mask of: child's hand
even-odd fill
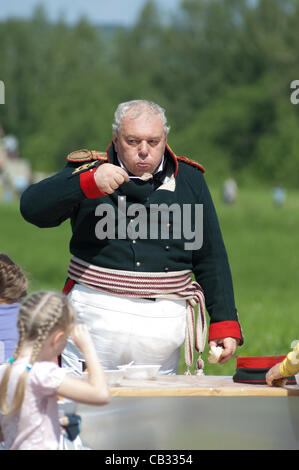
[[[77,380],[79,379],[67,374],[57,390],[57,394],[78,402],[96,405],[101,405],[109,402],[110,398],[109,387],[108,387],[104,370],[99,360],[94,343],[86,325],[84,323],[75,325],[70,334],[75,344],[81,351],[84,357],[88,370],[87,380]]]
[[[88,351],[90,350],[94,350],[94,345],[93,341],[86,324],[76,324],[72,330],[71,332],[71,336],[75,344],[83,353]]]
[[[282,386],[286,383],[286,379],[281,375],[280,370],[280,363],[277,363],[279,364],[275,364],[271,369],[270,368],[266,375],[266,381],[269,386]]]

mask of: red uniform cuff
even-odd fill
[[[86,197],[91,199],[101,197],[105,195],[107,195],[99,189],[95,181],[94,175],[96,168],[93,168],[93,169],[83,172],[80,175],[80,185],[82,190]]]
[[[209,336],[208,341],[212,341],[221,338],[232,337],[237,339],[241,342],[239,344],[243,343],[242,335],[239,323],[236,321],[223,321],[219,322],[210,324],[209,331]]]

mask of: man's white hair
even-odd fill
[[[163,124],[163,128],[166,136],[168,135],[170,128],[167,124],[167,119],[165,115],[165,110],[157,104],[153,102],[145,100],[133,100],[119,104],[115,112],[114,118],[114,122],[112,125],[113,134],[117,134],[119,131],[121,126],[122,120],[128,111],[134,108],[135,112],[133,118],[137,118],[140,115],[144,113],[152,113],[160,115]]]

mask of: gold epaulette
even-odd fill
[[[205,170],[203,166],[197,162],[188,158],[184,156],[176,156],[176,157],[178,160],[183,162],[189,164],[198,168],[203,172],[201,173],[205,173]]]
[[[102,152],[94,150],[93,150],[81,149],[83,150],[78,150],[73,152],[68,155],[66,159],[70,162],[86,162],[94,160],[97,160],[108,161],[108,157],[106,153],[107,152]]]

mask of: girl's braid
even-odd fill
[[[40,327],[38,330],[38,335],[35,341],[30,359],[31,366],[34,363],[45,341],[53,330],[59,321],[61,314],[61,300],[57,301],[59,299],[51,298],[47,305],[47,309],[51,307],[51,313],[44,323]]]
[[[34,341],[33,348],[30,360],[31,365],[34,363],[45,341],[49,335],[55,328],[57,326],[66,327],[65,321],[61,321],[66,306],[66,297],[59,294],[54,294],[49,292],[47,293],[40,293],[40,299],[33,310],[30,309],[30,305],[28,305],[28,310],[31,310],[31,327],[32,331],[29,334],[29,338]]]

